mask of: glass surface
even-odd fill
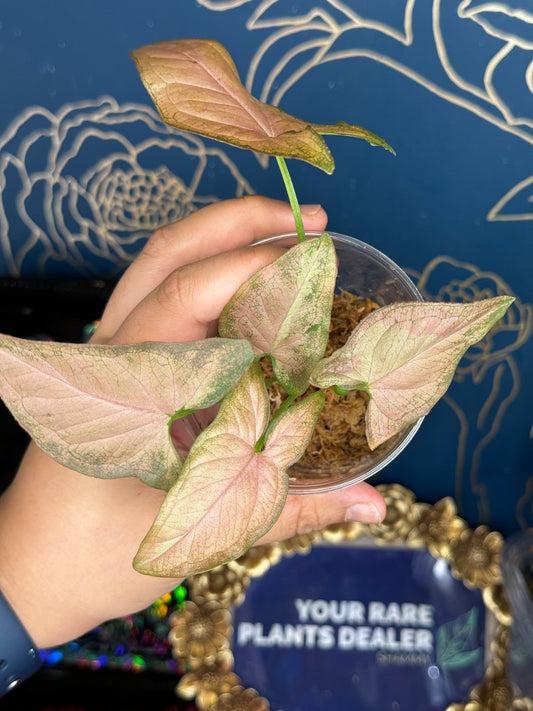
[[[513,617],[508,662],[508,672],[509,678],[519,689],[522,695],[533,698],[533,531],[517,534],[507,540],[502,553],[501,565],[505,592],[509,601]]]
[[[485,666],[485,609],[480,589],[470,589],[453,576],[445,559],[433,557],[427,550],[395,546],[360,545],[348,543],[340,545],[318,544],[306,555],[286,557],[270,569],[266,575],[251,580],[244,602],[234,607],[232,651],[235,661],[234,670],[245,687],[253,687],[270,702],[270,708],[288,711],[373,711],[384,709],[400,711],[442,711],[452,702],[468,698],[469,690],[483,678]]]
[[[380,306],[393,303],[423,300],[419,291],[406,273],[388,257],[368,244],[349,236],[328,232],[333,241],[338,256],[339,266],[336,286],[338,291],[345,290],[357,296],[369,298]],[[421,424],[423,417],[366,456],[354,462],[336,469],[326,467],[309,469],[296,464],[291,471],[298,476],[291,476],[289,486],[289,494],[319,493],[338,489],[362,481],[377,473],[397,457],[411,440]],[[289,247],[297,242],[296,234],[286,234],[258,241],[256,244],[275,244]],[[307,233],[308,237],[318,237],[321,233]]]

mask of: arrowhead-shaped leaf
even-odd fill
[[[320,387],[336,385],[342,389],[366,389],[371,396],[366,417],[366,430],[369,447],[374,448],[428,412],[447,390],[461,357],[470,346],[479,341],[505,312],[513,301],[512,297],[503,296],[472,303],[429,303],[417,302],[385,306],[369,314],[354,331],[347,343],[332,355],[318,364],[312,375],[312,383]]]
[[[290,394],[299,395],[307,389],[311,370],[323,355],[327,344],[329,325],[337,267],[334,247],[330,237],[325,234],[320,237],[297,244],[275,261],[252,276],[234,295],[224,309],[219,320],[219,331],[221,336],[229,338],[243,338],[250,341],[256,354],[270,354],[273,360],[274,371],[283,388]]]
[[[362,128],[342,123],[331,126],[322,126],[311,124],[290,115],[274,106],[262,103],[251,95],[241,83],[235,64],[226,49],[216,41],[205,39],[182,39],[174,41],[163,41],[134,50],[131,54],[137,65],[141,78],[160,114],[163,121],[172,126],[265,154],[305,160],[331,174],[334,168],[334,161],[328,148],[320,133],[356,136],[367,140],[372,144],[389,148],[383,140]]]
[[[184,577],[216,566],[241,555],[274,524],[282,509],[286,498],[288,483],[286,469],[301,456],[307,445],[323,403],[323,395],[318,393],[296,404],[276,420],[270,429],[263,451],[256,452],[256,446],[267,425],[269,410],[268,397],[259,366],[255,362],[234,389],[224,400],[216,419],[196,440],[184,465],[180,477],[169,492],[152,528],[141,545],[133,566],[140,572],[159,576]]]
[[[0,395],[17,420],[47,454],[64,465],[85,474],[102,478],[136,476],[149,485],[167,490],[176,478],[182,459],[171,442],[168,421],[176,411],[201,409],[218,402],[245,372],[253,358],[251,347],[246,341],[212,339],[191,343],[146,343],[124,346],[69,344],[31,341],[0,335]]]

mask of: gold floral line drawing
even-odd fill
[[[533,87],[533,12],[528,4],[475,0],[417,0],[404,0],[394,3],[374,3],[358,1],[322,0],[293,6],[289,15],[286,4],[275,0],[260,0],[246,21],[246,30],[267,32],[249,64],[246,80],[247,89],[263,101],[279,104],[287,92],[312,69],[329,62],[368,59],[386,66],[423,87],[429,92],[533,146],[533,114],[531,110],[531,95]],[[532,220],[533,175],[528,175],[509,188],[487,212],[487,221],[515,221]],[[230,11],[257,0],[198,0],[199,4],[212,11]],[[435,57],[430,57],[428,52],[417,55],[418,44],[427,43],[429,37],[433,42]],[[464,39],[459,52],[451,41],[452,34]],[[433,79],[427,74],[433,60],[439,65]],[[476,62],[483,69],[472,71],[474,51]]]
[[[498,201],[489,212],[487,216],[487,221],[514,221],[533,220],[533,175],[518,183],[505,194]],[[504,212],[506,205],[515,204],[515,198],[517,198],[516,202],[523,202],[523,212]]]
[[[152,107],[134,103],[120,104],[112,97],[105,96],[97,99],[66,104],[56,114],[40,106],[30,107],[16,117],[0,137],[0,248],[10,274],[19,277],[29,261],[43,274],[56,263],[66,263],[82,275],[113,276],[128,264],[153,230],[187,215],[202,206],[221,199],[214,192],[220,184],[229,192],[223,197],[237,197],[255,192],[223,150],[206,146],[202,140],[163,125]],[[216,172],[218,181],[216,185],[208,178]]]
[[[520,377],[519,368],[512,353],[522,347],[531,337],[533,332],[533,305],[524,303],[517,297],[511,308],[495,329],[464,357],[455,374],[454,381],[465,385],[448,392],[443,399],[457,419],[458,428],[457,435],[455,481],[455,498],[461,508],[465,481],[468,477],[470,490],[475,496],[480,520],[489,520],[490,508],[487,486],[483,479],[483,455],[500,430],[503,419],[520,392]],[[484,271],[475,265],[442,255],[433,259],[427,264],[422,273],[406,270],[415,281],[425,300],[470,301],[513,291],[507,283],[495,273]],[[469,385],[476,387],[474,397]],[[524,496],[529,483],[524,482]],[[467,403],[461,404],[461,398],[465,398]]]

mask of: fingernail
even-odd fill
[[[301,214],[305,216],[310,217],[315,216],[323,207],[319,204],[312,205],[300,205]]]
[[[373,503],[369,502],[360,502],[353,505],[347,509],[345,516],[345,522],[358,522],[372,524],[376,524],[380,523],[382,519],[379,511]]]

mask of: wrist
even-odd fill
[[[0,697],[17,686],[40,668],[42,661],[38,650],[22,623],[5,597],[0,590]]]
[[[0,589],[30,637],[39,648],[52,647],[69,641],[101,621],[93,617],[90,599],[83,600],[81,570],[89,564],[84,558],[87,554],[80,546],[84,541],[83,531],[85,523],[82,514],[83,491],[75,491],[78,479],[83,483],[84,478],[56,463],[31,443],[13,482],[0,498]],[[87,497],[83,503],[90,507]],[[76,599],[80,604],[70,605]],[[78,587],[80,595],[74,594]]]
[[[40,538],[37,530],[33,529],[29,520],[30,510],[23,498],[19,497],[18,487],[13,483],[10,488],[0,496],[0,593],[32,640],[39,647],[46,646],[46,632],[44,628],[47,618],[45,607],[46,603],[48,582],[43,570],[39,566],[39,544]]]

